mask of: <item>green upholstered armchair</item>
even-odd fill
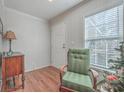
[[[60,76],[60,83],[61,81],[60,87],[60,91],[64,91],[62,92],[66,91],[70,92],[74,91],[87,92],[91,92],[95,90],[96,89],[96,85],[98,74],[97,72],[91,69],[89,69],[90,61],[90,56],[89,49],[69,49],[68,54],[68,64],[61,67],[60,70],[61,71]],[[66,72],[64,71],[65,67],[67,67],[67,71]]]

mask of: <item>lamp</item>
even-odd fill
[[[7,31],[4,37],[6,40],[9,40],[9,52],[8,53],[12,54],[11,45],[12,40],[15,40],[16,38],[15,33],[11,31]]]

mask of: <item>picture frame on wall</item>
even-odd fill
[[[3,33],[3,23],[1,17],[0,19],[0,34],[2,37]]]

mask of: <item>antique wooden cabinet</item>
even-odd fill
[[[2,70],[2,91],[13,91],[19,88],[24,88],[24,55],[20,53],[13,53],[11,56],[3,55]],[[14,85],[14,87],[13,88],[9,88],[8,84],[8,80],[11,79],[13,81]],[[18,80],[21,79],[21,84],[19,86],[15,86],[17,82],[16,81],[17,78]]]

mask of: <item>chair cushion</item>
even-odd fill
[[[88,75],[84,75],[80,74],[67,71],[64,75],[62,79],[62,85],[66,87],[70,88],[77,91],[81,91],[84,92],[82,91],[88,92],[93,91],[93,88],[91,80],[89,76]]]
[[[88,60],[90,60],[89,49],[69,49],[68,56],[68,71],[69,71],[82,74],[88,75],[90,61]]]

